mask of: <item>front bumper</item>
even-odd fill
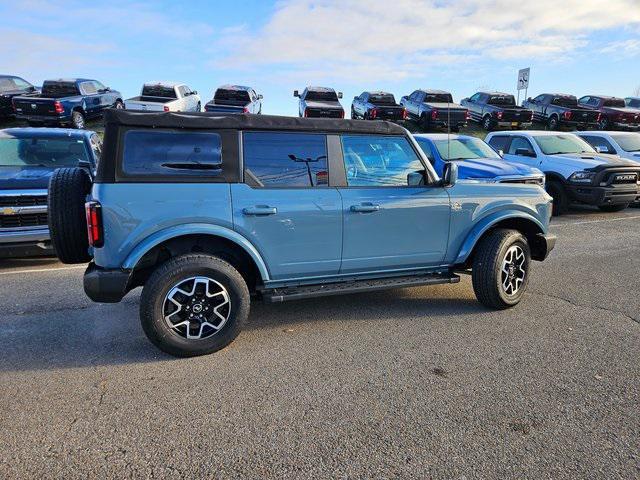
[[[546,259],[551,251],[554,249],[557,240],[557,236],[552,234],[546,233],[548,234],[537,234],[531,246],[531,252],[533,260],[542,261]]]
[[[640,193],[637,185],[631,184],[625,184],[606,186],[597,186],[568,184],[567,189],[573,200],[583,203],[596,206],[621,204],[634,202],[640,198]]]
[[[117,303],[126,295],[131,272],[127,270],[117,269],[102,269],[91,262],[86,269],[83,280],[84,291],[89,298],[95,302],[110,303]]]

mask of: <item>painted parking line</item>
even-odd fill
[[[627,220],[636,219],[640,219],[640,215],[635,216],[631,216],[612,218],[593,220],[581,221],[568,223],[556,224],[551,224],[549,228],[568,226],[589,224],[596,223],[603,223],[610,222]]]
[[[36,273],[51,272],[68,270],[79,269],[86,269],[86,265],[76,265],[78,266],[73,266],[53,268],[24,269],[2,272],[0,272],[0,276],[5,275],[23,274],[30,273]]]

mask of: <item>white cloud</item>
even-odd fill
[[[636,56],[640,55],[640,39],[628,39],[628,40],[612,42],[608,44],[604,47],[598,50],[600,53],[607,54],[614,54],[618,56],[627,57]]]

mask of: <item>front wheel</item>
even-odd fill
[[[217,257],[204,254],[187,254],[170,259],[156,270],[147,281],[142,291],[140,307],[140,317],[143,329],[148,338],[161,350],[174,356],[183,357],[197,356],[215,352],[227,346],[236,338],[248,316],[250,307],[250,296],[246,282],[237,270],[227,262]]]
[[[606,205],[602,205],[598,206],[599,209],[604,212],[618,212],[623,210],[627,208],[629,205],[628,203],[624,203],[622,204]]]
[[[569,204],[569,198],[564,188],[561,183],[555,180],[550,180],[546,182],[546,191],[553,199],[552,212],[553,216],[558,216],[564,214],[568,210]]]
[[[477,299],[487,307],[495,309],[504,309],[512,307],[519,303],[526,289],[529,277],[529,269],[531,260],[530,249],[526,238],[519,231],[507,229],[496,229],[487,234],[480,242],[476,249],[472,267],[472,283]]]

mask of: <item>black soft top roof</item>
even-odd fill
[[[402,127],[391,122],[342,119],[303,118],[280,116],[243,114],[221,115],[213,113],[200,112],[184,113],[168,112],[158,113],[136,112],[119,109],[108,109],[105,114],[105,124],[136,127],[200,129],[262,130],[313,131],[318,132],[404,135],[407,131]]]

